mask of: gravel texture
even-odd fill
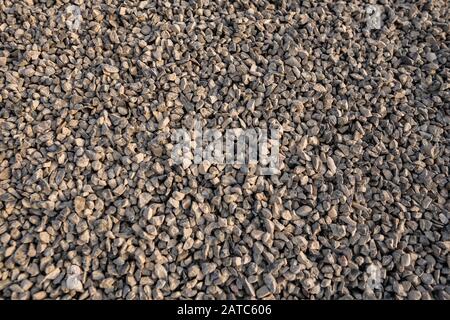
[[[449,299],[450,295],[450,180],[450,78],[449,2],[444,0],[424,1],[348,1],[267,1],[263,0],[217,1],[120,1],[0,0],[0,299]],[[253,167],[209,163],[177,165],[169,157],[174,146],[171,134],[177,128],[190,128],[197,117],[204,128],[281,128],[279,174],[259,176]]]

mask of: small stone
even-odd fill
[[[86,168],[89,164],[89,159],[85,156],[83,156],[79,158],[76,163],[78,167],[82,168]]]
[[[48,233],[44,231],[39,233],[39,240],[43,243],[47,244],[50,243],[50,237],[49,233]]]
[[[255,290],[252,284],[248,282],[248,281],[245,277],[243,281],[243,286],[247,294],[251,297],[255,297],[256,295]]]
[[[308,269],[309,269],[313,266],[311,262],[303,252],[299,252],[298,257],[298,261]]]
[[[139,208],[142,208],[150,202],[152,198],[151,194],[147,193],[148,192],[144,192],[139,195],[138,204]]]
[[[323,93],[327,91],[325,87],[323,85],[319,84],[315,84],[313,87],[314,90],[318,92]]]
[[[306,206],[301,206],[300,208],[296,210],[296,214],[300,216],[301,217],[305,217],[309,215],[312,211],[312,208],[309,206],[304,205]]]
[[[103,71],[107,73],[118,73],[119,71],[120,70],[116,67],[111,65],[106,64],[104,65],[103,66]]]
[[[373,299],[450,300],[449,169],[449,53],[448,1],[422,1],[404,6],[393,1],[324,1],[198,1],[193,5],[177,1],[107,1],[100,5],[86,1],[1,1],[0,57],[0,300],[38,299],[215,300],[273,299],[350,300]],[[241,143],[230,139],[230,133],[243,133]]]
[[[403,254],[401,257],[401,265],[404,267],[406,267],[410,265],[411,263],[411,258],[409,254]]]
[[[332,224],[330,226],[332,233],[332,234],[337,240],[341,239],[346,235],[346,231],[345,226],[342,225]]]
[[[156,264],[154,268],[155,274],[159,279],[166,279],[167,277],[167,272],[165,268],[160,264]]]
[[[416,290],[411,290],[413,291],[408,292],[407,299],[410,300],[420,300],[422,295],[421,295],[420,291]]]
[[[265,286],[260,287],[256,292],[256,295],[259,299],[267,297],[271,292],[268,287],[264,285]]]
[[[295,67],[301,68],[301,65],[299,61],[294,57],[292,56],[290,57],[285,61],[287,65]]]
[[[429,62],[433,62],[437,59],[437,55],[433,52],[429,51],[431,52],[429,52],[426,54],[426,58]]]
[[[82,274],[82,272],[81,268],[77,265],[71,265],[69,269],[68,268],[68,273],[71,275],[76,275],[78,276]]]
[[[9,179],[11,175],[10,174],[10,169],[8,168],[6,168],[0,171],[0,181],[3,181]]]
[[[153,165],[153,170],[154,170],[156,174],[161,175],[164,173],[164,167],[158,162]]]
[[[67,277],[66,283],[66,287],[70,290],[74,290],[78,292],[83,292],[83,285],[82,283],[77,276],[76,276],[71,275]]]
[[[315,283],[314,279],[310,278],[307,278],[301,281],[301,283],[303,288],[307,291],[309,291],[314,288],[315,284]]]
[[[47,293],[44,291],[41,291],[37,292],[32,295],[32,299],[35,300],[42,300],[46,298],[47,297]]]
[[[205,160],[199,165],[198,169],[199,173],[203,175],[207,174],[208,171],[211,165],[211,163],[207,160]]]
[[[273,275],[269,274],[265,274],[263,278],[264,280],[265,285],[266,285],[270,292],[275,293],[277,290],[277,282]]]
[[[202,269],[201,269],[203,274],[206,275],[210,274],[211,273],[216,270],[217,266],[215,263],[203,263],[202,265]]]
[[[298,21],[299,24],[302,25],[306,24],[310,19],[307,14],[300,14],[297,21]]]
[[[179,207],[179,201],[172,197],[170,199],[169,197],[168,204],[170,204],[174,209],[175,207],[175,209]]]
[[[327,165],[329,172],[330,170],[331,175],[334,175],[336,172],[336,166],[334,161],[332,157],[327,157]]]

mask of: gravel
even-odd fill
[[[289,1],[158,1],[17,1],[0,1],[0,299],[450,299],[450,179],[450,96],[449,1]],[[261,175],[258,166],[195,161],[185,156],[178,164],[171,157],[176,141],[172,139],[176,129],[193,128],[196,118],[203,129],[279,128],[279,167],[269,175]]]

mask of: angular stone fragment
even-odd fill
[[[258,297],[259,299],[267,297],[271,292],[268,287],[264,285],[265,286],[260,287],[256,292],[257,299]]]
[[[147,193],[148,192],[144,192],[140,194],[138,200],[138,204],[139,208],[142,208],[150,202],[152,198],[151,194]]]
[[[277,289],[277,283],[276,279],[272,275],[268,273],[269,274],[265,274],[263,277],[265,285],[266,285],[270,292],[275,293]]]
[[[306,206],[301,206],[300,208],[296,210],[296,214],[300,216],[301,217],[305,217],[309,215],[312,211],[312,208],[309,206],[304,205]]]
[[[41,242],[46,244],[50,242],[50,234],[49,236],[48,232],[44,231],[39,234],[39,239]]]
[[[176,1],[56,1],[21,1],[1,1],[0,44],[0,300],[45,299],[165,299],[220,300],[263,299],[373,299],[450,300],[449,283],[450,251],[449,220],[449,54],[448,1],[411,2],[406,7],[391,0],[367,5],[361,1],[219,1],[203,0],[190,5]],[[245,133],[245,148],[232,140],[224,158],[220,145],[193,139],[213,133],[225,143],[227,131]],[[181,132],[185,139],[182,149],[176,136]],[[256,159],[246,153],[253,149]]]
[[[163,265],[159,264],[155,264],[154,269],[155,275],[160,279],[166,279],[167,277],[167,272]]]
[[[79,280],[78,276],[70,275],[69,275],[66,280],[66,287],[70,290],[74,290],[78,292],[83,292],[83,285],[81,281]]]

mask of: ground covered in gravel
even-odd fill
[[[226,1],[120,1],[0,0],[0,299],[350,299],[373,298],[396,299],[450,299],[449,156],[450,96],[449,1],[381,1],[370,8],[367,1],[274,1],[256,0]],[[204,128],[277,128],[281,129],[279,174],[259,175],[255,166],[206,163],[175,163],[171,157],[173,130],[191,127],[196,117]]]

